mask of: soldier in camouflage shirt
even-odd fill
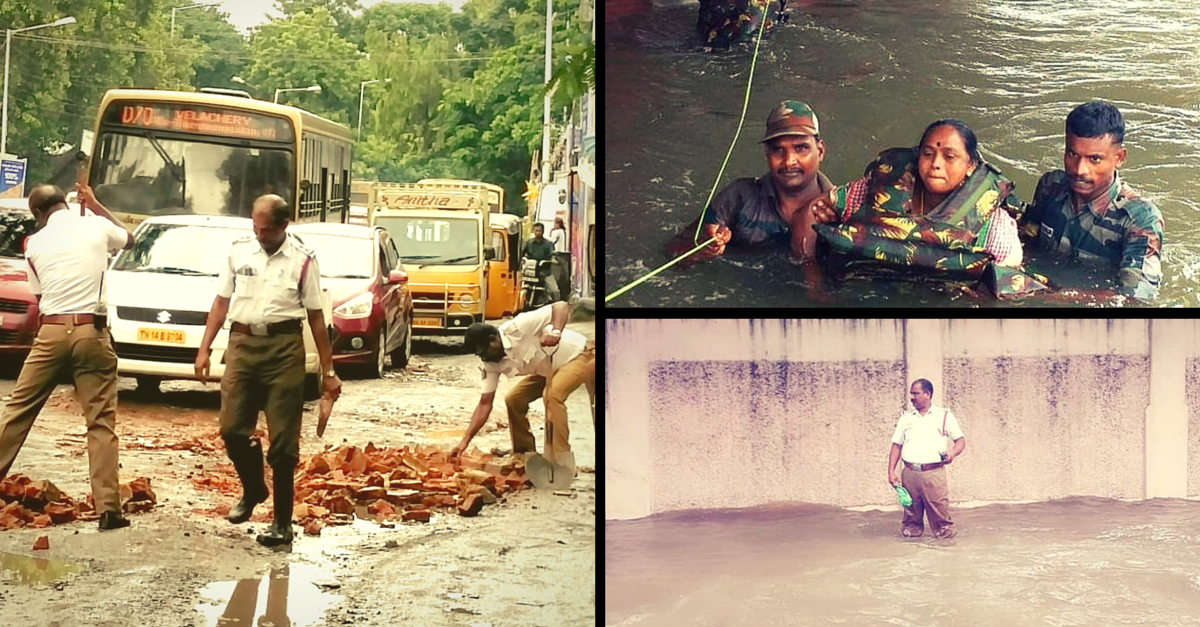
[[[1150,201],[1142,198],[1121,179],[1116,170],[1124,164],[1127,154],[1123,146],[1124,124],[1120,112],[1109,102],[1093,101],[1077,107],[1067,116],[1064,169],[1046,173],[1039,181],[1033,202],[1023,218],[1022,234],[1037,247],[1083,258],[1099,258],[1119,265],[1119,294],[1146,301],[1156,298],[1162,280],[1161,255],[1164,222],[1160,210]]]
[[[793,222],[802,208],[815,198],[832,190],[834,185],[818,170],[825,153],[825,143],[820,137],[817,117],[809,105],[790,99],[779,104],[769,115],[763,140],[769,169],[768,174],[755,178],[739,178],[718,193],[703,214],[699,237],[700,243],[716,236],[717,240],[685,262],[685,266],[701,259],[713,259],[724,253],[726,244],[750,247],[787,245]],[[666,252],[673,258],[693,248],[698,224],[694,221],[666,244]]]

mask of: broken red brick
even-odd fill
[[[382,487],[367,487],[359,490],[355,493],[355,497],[361,502],[383,498],[387,493],[387,489]]]
[[[129,486],[132,494],[131,501],[147,501],[153,504],[157,502],[156,496],[151,487],[150,478],[140,477],[130,482]]]
[[[314,520],[307,523],[304,527],[304,532],[309,535],[317,535],[319,536],[324,526],[320,521]]]
[[[61,524],[75,520],[78,516],[78,512],[76,506],[72,504],[62,503],[52,503],[46,507],[45,512],[50,517],[54,524]]]
[[[482,495],[478,493],[470,493],[458,507],[458,511],[459,515],[468,517],[475,516],[481,511],[484,504]]]
[[[414,521],[429,522],[431,514],[428,510],[415,510],[413,511],[406,511],[402,516],[402,520],[407,521]]]
[[[40,536],[35,542],[32,550],[45,550],[49,549],[48,536]]]
[[[388,517],[395,514],[395,509],[387,501],[380,499],[371,504],[368,508],[368,513],[378,516]]]
[[[31,528],[44,528],[54,525],[51,519],[48,515],[40,514],[35,516],[28,526]]]
[[[330,511],[330,512],[340,514],[353,514],[354,510],[354,506],[347,498],[340,496],[327,500],[326,505]]]

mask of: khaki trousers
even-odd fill
[[[522,378],[508,393],[505,398],[514,453],[536,452],[535,440],[530,430],[527,414],[529,404],[539,397],[543,397],[546,410],[546,437],[544,452],[549,456],[570,451],[569,432],[565,402],[566,398],[582,384],[586,384],[590,396],[594,397],[594,382],[595,378],[594,349],[587,349],[553,374],[550,389],[546,390],[546,377],[532,375]]]
[[[902,485],[909,493],[913,501],[911,506],[904,508],[904,515],[902,525],[902,534],[912,538],[922,536],[924,525],[924,517],[928,517],[931,530],[939,538],[953,538],[955,533],[949,510],[949,497],[946,469],[942,467],[927,471],[914,471],[905,466],[902,472]]]
[[[270,336],[256,336],[231,332],[226,355],[226,367],[221,381],[222,403],[220,417],[220,431],[227,443],[231,440],[250,440],[256,428],[259,411],[265,411],[270,441],[267,463],[272,466],[294,467],[299,457],[299,434],[303,409],[303,387],[306,374],[303,336],[299,333]],[[230,451],[240,443],[236,442]]]
[[[115,420],[117,401],[117,360],[109,331],[90,325],[42,324],[15,386],[11,398],[0,417],[0,478],[6,476],[38,415],[56,386],[69,375],[73,378],[78,399],[85,414],[91,485],[97,513],[120,511],[118,472],[118,439],[115,433]]]

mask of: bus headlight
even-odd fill
[[[363,318],[369,316],[372,310],[373,302],[373,295],[368,291],[344,303],[334,310],[334,315],[346,318]]]
[[[460,295],[459,304],[464,307],[469,307],[473,305],[477,302],[473,295],[468,293],[464,293]]]

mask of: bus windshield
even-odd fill
[[[415,266],[419,268],[432,265],[479,265],[479,223],[471,219],[383,216],[376,215],[375,225],[383,227],[388,231],[400,250],[406,266]]]
[[[99,164],[93,179],[93,187],[98,200],[114,211],[146,216],[188,213],[207,215],[229,215],[249,217],[253,200],[266,193],[278,194],[291,204],[291,183],[294,179],[292,151],[285,149],[223,145],[200,141],[163,138],[148,130],[134,134],[106,132],[99,138],[97,155]]]

